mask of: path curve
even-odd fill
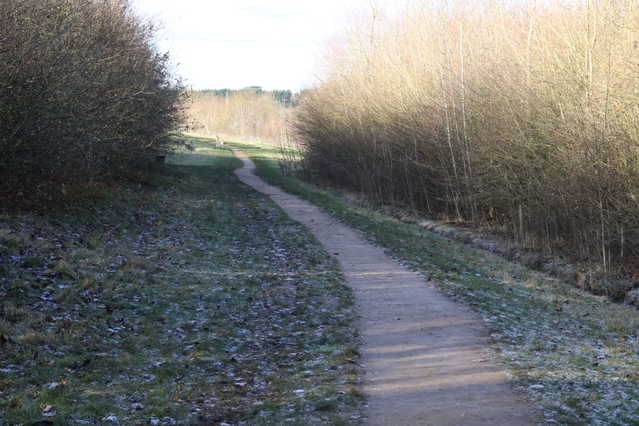
[[[479,319],[464,306],[446,299],[438,290],[414,273],[403,267],[362,238],[359,233],[343,225],[322,212],[315,206],[266,183],[254,174],[255,164],[237,148],[231,148],[245,166],[235,171],[241,181],[270,197],[293,219],[305,225],[338,261],[349,286],[354,290],[362,341],[362,362],[365,366],[364,391],[369,397],[366,425],[392,426],[435,425],[527,426],[541,423],[541,415],[523,402],[522,398],[507,381],[506,376],[486,358],[488,342],[480,336],[485,331]]]

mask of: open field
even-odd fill
[[[241,164],[227,150],[214,148],[209,142],[192,139],[192,149],[170,158],[163,174],[152,184],[126,184],[94,190],[89,205],[43,214],[5,214],[0,220],[0,425],[29,424],[161,424],[337,424],[355,423],[362,397],[357,390],[359,377],[351,358],[358,356],[350,291],[344,286],[337,267],[305,229],[285,216],[270,200],[240,184],[232,171]]]
[[[279,154],[264,147],[252,148],[242,144],[241,149],[255,160],[262,178],[321,207],[324,211],[362,232],[368,240],[381,247],[406,266],[420,273],[450,297],[468,305],[482,318],[495,345],[495,352],[485,354],[505,367],[516,385],[527,392],[543,409],[548,423],[571,425],[632,425],[639,423],[639,360],[637,336],[639,328],[639,312],[635,309],[611,303],[602,297],[594,296],[541,273],[532,271],[488,252],[477,250],[430,233],[417,226],[352,205],[318,188],[281,176],[276,160]]]

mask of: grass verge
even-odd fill
[[[210,142],[193,138],[191,149],[168,159],[163,177],[151,186],[123,184],[96,197],[95,205],[43,215],[3,215],[0,220],[0,425],[124,424],[128,425],[203,424],[263,425],[284,424],[345,424],[355,422],[361,399],[356,389],[360,375],[347,360],[356,350],[357,339],[350,291],[344,284],[337,265],[305,229],[284,215],[270,200],[240,183],[231,171],[242,164],[226,149],[216,149]]]
[[[370,242],[381,247],[401,263],[433,282],[448,296],[470,306],[480,317],[491,334],[495,347],[494,360],[502,364],[511,376],[515,385],[528,393],[543,410],[548,423],[568,425],[639,425],[639,361],[637,335],[639,327],[639,311],[615,304],[573,287],[545,274],[533,271],[485,251],[477,250],[430,233],[415,225],[357,207],[318,188],[284,176],[279,171],[277,150],[239,145],[257,164],[259,175],[270,183],[317,205],[329,214],[346,224],[360,230]]]

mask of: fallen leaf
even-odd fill
[[[366,366],[362,364],[360,364],[356,361],[350,358],[346,358],[345,360],[350,363],[355,364],[363,368]]]
[[[13,338],[12,337],[5,334],[1,334],[0,337],[0,345],[4,345],[8,343],[13,343],[15,342]]]

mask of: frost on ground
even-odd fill
[[[322,251],[318,243],[304,230],[263,197],[240,185],[231,171],[238,165],[225,151],[217,151],[218,157],[209,156],[203,143],[192,154],[175,158],[187,164],[193,158],[200,163],[197,167],[168,165],[170,174],[152,188],[122,184],[115,199],[107,192],[94,207],[55,212],[47,215],[4,215],[0,220],[0,424],[15,425],[47,420],[51,424],[201,424],[209,422],[236,424],[274,424],[290,420],[298,424],[330,424],[356,416],[361,397],[355,389],[360,374],[348,360],[357,354],[350,290],[344,286],[336,264]]]
[[[542,273],[531,271],[489,252],[470,248],[427,231],[416,224],[403,223],[391,217],[359,208],[343,200],[332,197],[325,191],[277,176],[268,161],[257,161],[260,175],[272,184],[282,186],[286,191],[311,201],[339,220],[361,231],[368,241],[385,250],[402,264],[418,272],[450,297],[468,305],[481,317],[490,333],[495,350],[484,357],[502,364],[508,371],[515,385],[528,393],[534,403],[543,409],[548,423],[572,425],[639,425],[639,310],[608,302],[604,297],[597,297]],[[250,147],[242,147],[251,157]],[[260,151],[255,151],[254,156],[261,156]]]
[[[424,251],[405,248],[415,243],[408,238],[403,247],[393,247],[390,251],[408,266],[431,279],[449,296],[469,305],[482,317],[495,345],[494,359],[506,367],[516,386],[527,392],[544,411],[548,422],[561,424],[639,425],[639,351],[636,326],[639,322],[639,312],[635,309],[610,303],[603,297],[594,296],[541,273],[530,271],[519,265],[508,262],[490,253],[472,249],[449,241],[439,240]]]

